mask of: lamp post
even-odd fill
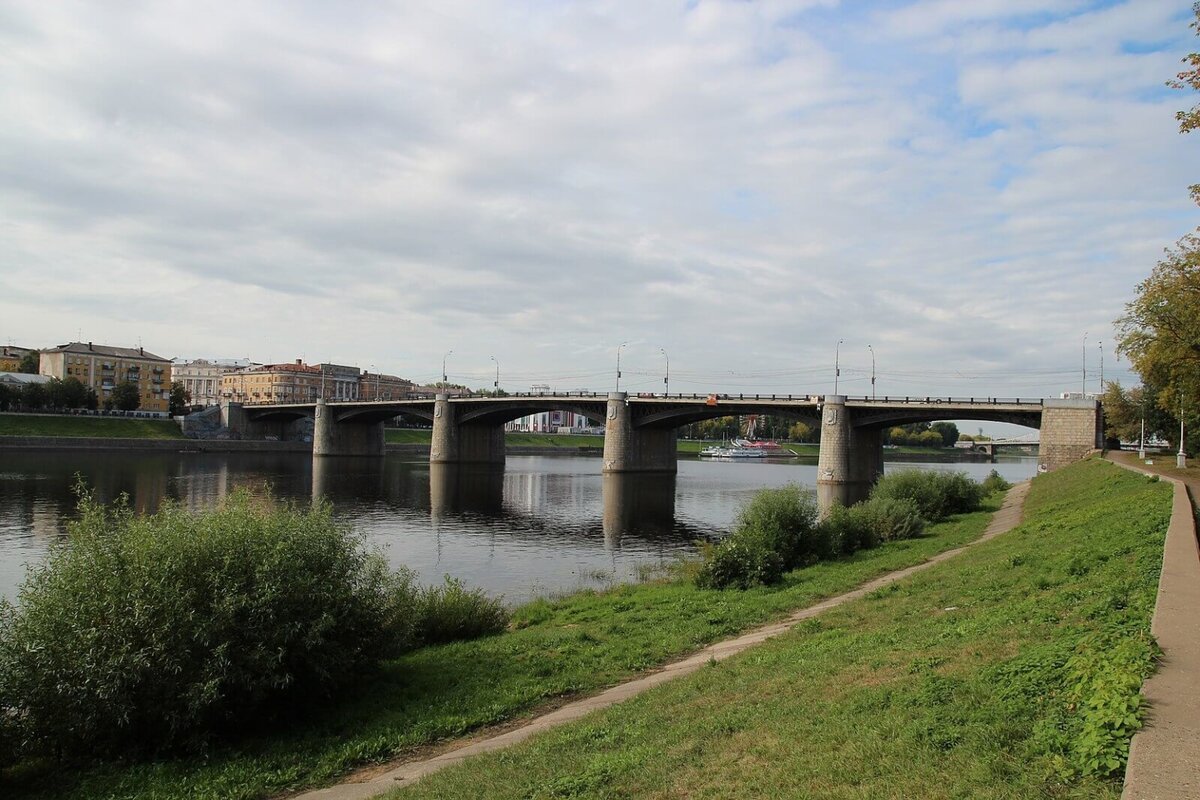
[[[1102,398],[1105,392],[1104,383],[1104,354],[1102,341],[1098,341],[1099,357],[1099,393]]]
[[[873,402],[876,398],[875,383],[876,385],[875,364],[875,357],[872,346],[868,343],[868,348],[871,353],[872,365],[871,378],[872,398]]]
[[[1082,357],[1082,388],[1081,399],[1086,397],[1086,350],[1087,332],[1085,331],[1083,336]]]
[[[834,395],[838,395],[838,379],[840,375],[840,345],[843,343],[844,339],[839,339],[835,348],[835,374]]]
[[[660,351],[664,357],[665,362],[664,385],[664,396],[669,395],[669,357],[664,348],[660,348]]]
[[[1145,422],[1146,400],[1146,390],[1144,384],[1141,391],[1142,401],[1141,426],[1138,455],[1139,459],[1145,460],[1146,456],[1145,445]]]
[[[1177,455],[1177,467],[1182,468],[1186,467],[1186,456],[1184,444],[1184,437],[1185,433],[1184,429],[1183,406],[1183,393],[1181,390],[1180,395],[1179,413],[1180,421],[1180,443]]]
[[[442,362],[442,388],[445,389],[448,382],[447,378],[446,363],[448,356],[454,352],[451,349],[444,354]]]
[[[496,367],[494,386],[494,389],[497,395],[499,391],[499,378],[500,366],[498,361],[494,356],[490,356],[490,359],[495,363]]]
[[[617,347],[616,370],[616,387],[615,391],[619,393],[619,384],[621,376],[620,361],[621,351],[629,342],[623,342]]]
[[[368,377],[368,382],[370,374],[374,371],[374,364],[369,364]],[[377,382],[376,395],[372,400],[378,400],[378,380]]]

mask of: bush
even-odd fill
[[[884,497],[873,497],[868,500],[850,507],[834,506],[821,525],[835,555],[848,555],[860,549],[872,548],[883,542],[917,537],[924,531],[925,521],[913,500]]]
[[[470,639],[501,632],[506,629],[510,616],[499,600],[489,598],[480,590],[467,590],[461,581],[446,575],[443,584],[423,588],[415,594],[415,608],[412,646]]]
[[[1007,491],[1011,488],[1012,484],[1005,479],[993,468],[981,484],[981,491],[984,496],[999,492]]]
[[[719,589],[735,588],[746,589],[756,585],[769,585],[779,581],[784,571],[784,560],[765,537],[747,530],[736,532],[720,542],[706,547],[702,566],[696,576],[696,584],[702,588]]]
[[[293,698],[322,698],[396,649],[411,625],[398,601],[397,578],[344,527],[334,522],[327,504],[306,511],[254,501],[247,493],[236,493],[216,510],[196,514],[170,504],[152,516],[137,517],[123,501],[108,510],[82,493],[79,519],[71,524],[69,542],[54,549],[43,564],[31,568],[15,609],[9,608],[0,621],[0,712],[20,737],[24,752],[55,750],[65,755],[139,753],[198,746],[217,733],[253,719],[271,718]]]
[[[817,507],[813,494],[794,484],[778,488],[761,490],[738,512],[734,535],[751,533],[762,539],[763,543],[781,557],[785,568],[789,569],[829,556],[829,548],[817,524]]]
[[[982,487],[963,473],[950,473],[916,470],[904,470],[885,475],[879,480],[872,494],[872,498],[908,499],[915,503],[921,514],[928,521],[938,521],[953,514],[970,512],[979,509],[984,495]]]

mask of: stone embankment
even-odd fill
[[[86,451],[109,450],[164,452],[206,452],[217,453],[240,452],[311,452],[312,443],[286,441],[222,440],[180,439],[81,437],[28,436],[0,436],[0,449],[45,450],[81,450]]]

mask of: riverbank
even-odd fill
[[[1170,509],[1170,488],[1094,460],[1035,479],[1020,527],[932,569],[836,609],[748,652],[502,752],[484,755],[387,795],[393,799],[430,797],[512,798],[565,796],[862,797],[1120,797],[1121,769],[1140,704],[1137,687],[1154,662],[1149,630]]]
[[[601,593],[587,591],[559,600],[539,600],[517,609],[509,632],[479,641],[423,649],[387,664],[379,675],[335,708],[316,709],[276,734],[256,733],[195,759],[175,759],[126,767],[110,766],[65,770],[55,764],[28,765],[9,775],[10,797],[33,798],[69,797],[188,798],[256,797],[328,783],[351,769],[413,753],[486,726],[507,723],[624,680],[744,630],[785,616],[793,610],[855,587],[876,576],[923,561],[934,555],[979,537],[999,502],[992,498],[987,510],[931,527],[927,536],[861,552],[846,560],[823,563],[789,574],[781,586],[738,592],[704,591],[681,579],[618,587]]]
[[[35,438],[54,439],[60,438],[119,439],[153,440],[158,439],[183,440],[183,434],[173,420],[57,415],[0,413],[0,444],[10,439],[30,440]]]

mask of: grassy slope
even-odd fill
[[[1049,744],[1076,712],[1064,693],[1063,664],[1081,637],[1095,629],[1148,631],[1170,505],[1170,488],[1095,461],[1038,478],[1027,504],[1027,521],[1016,530],[903,583],[833,611],[757,649],[516,748],[431,777],[395,797],[648,797],[974,798],[1119,797],[1120,780],[1065,775]]]
[[[423,649],[391,664],[360,696],[279,735],[249,739],[235,749],[211,753],[207,759],[175,760],[126,768],[106,767],[74,772],[58,769],[28,770],[7,797],[138,798],[258,798],[290,788],[328,782],[356,765],[390,758],[413,747],[462,734],[479,727],[517,717],[554,698],[596,690],[823,597],[842,592],[876,575],[925,560],[928,556],[978,537],[999,502],[993,497],[987,510],[935,526],[921,539],[895,543],[842,561],[819,564],[790,574],[780,587],[742,592],[703,591],[680,581],[620,587],[603,593],[583,593],[555,602],[539,601],[517,610],[515,629],[498,637]]]
[[[173,420],[62,416],[49,416],[18,414],[0,414],[0,436],[41,436],[74,437],[130,438],[143,439],[158,438],[165,439],[179,439],[184,438],[177,424]]]

